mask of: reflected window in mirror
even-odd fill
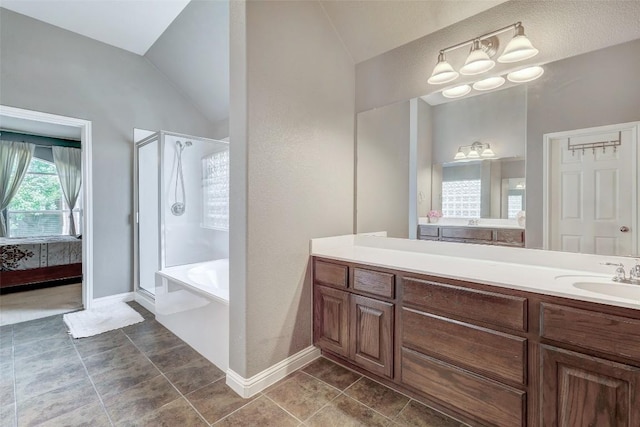
[[[482,187],[480,178],[470,180],[442,181],[442,212],[444,217],[463,218],[478,218],[481,214],[481,189]]]

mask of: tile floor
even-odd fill
[[[250,399],[241,399],[226,385],[224,374],[156,321],[150,313],[135,303],[130,304],[146,318],[145,322],[89,338],[74,340],[68,336],[61,315],[0,327],[0,426],[180,426],[357,426],[417,426],[448,427],[463,425],[411,399],[322,357]]]

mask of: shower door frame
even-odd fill
[[[164,238],[162,230],[164,220],[162,206],[163,206],[162,187],[163,178],[162,167],[162,163],[164,151],[164,131],[158,131],[136,142],[134,146],[134,216],[133,220],[134,226],[134,292],[137,298],[138,295],[151,304],[154,304],[155,298],[155,293],[152,293],[140,286],[140,268],[139,264],[140,260],[139,251],[140,250],[139,239],[139,168],[138,164],[139,158],[138,150],[142,147],[151,143],[157,140],[158,145],[157,149],[158,161],[157,165],[158,181],[158,207],[157,205],[159,222],[157,229],[159,246],[158,255],[158,265],[160,269],[164,268]]]
[[[148,309],[153,308],[155,300],[155,295],[140,287],[139,248],[139,201],[138,203],[139,192],[138,188],[139,184],[138,151],[139,147],[148,144],[157,139],[159,144],[158,149],[158,203],[159,215],[158,240],[159,244],[158,257],[158,263],[160,270],[164,269],[166,264],[165,235],[165,212],[164,208],[166,200],[164,189],[164,174],[163,165],[165,153],[165,137],[170,136],[187,139],[195,141],[214,142],[222,142],[229,144],[228,142],[215,139],[161,130],[154,133],[134,143],[134,214],[133,218],[134,232],[134,293],[137,301],[142,303]]]

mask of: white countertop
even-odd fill
[[[613,271],[610,266],[603,269],[598,262],[596,267],[588,269],[576,268],[583,256],[586,263],[592,264],[595,259],[613,260],[617,257],[598,257],[591,255],[572,254],[516,248],[498,248],[482,245],[468,245],[456,243],[420,241],[358,235],[312,240],[311,254],[315,256],[422,274],[428,274],[447,278],[463,280],[512,289],[630,308],[640,310],[640,300],[611,296],[574,287],[570,276],[576,277],[576,281],[593,281],[606,282],[613,277]],[[634,263],[632,258],[623,258],[630,268]],[[514,262],[515,259],[532,260],[525,263]],[[441,252],[458,253],[457,257]],[[472,254],[482,252],[482,255],[474,258]],[[489,259],[492,255],[501,261]],[[554,263],[569,267],[549,265]],[[508,251],[514,251],[510,257]]]

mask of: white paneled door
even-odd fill
[[[637,126],[621,125],[567,132],[547,138],[547,171],[548,175],[547,198],[549,211],[546,225],[548,248],[554,250],[605,255],[628,255],[636,252],[637,227],[637,146]]]

